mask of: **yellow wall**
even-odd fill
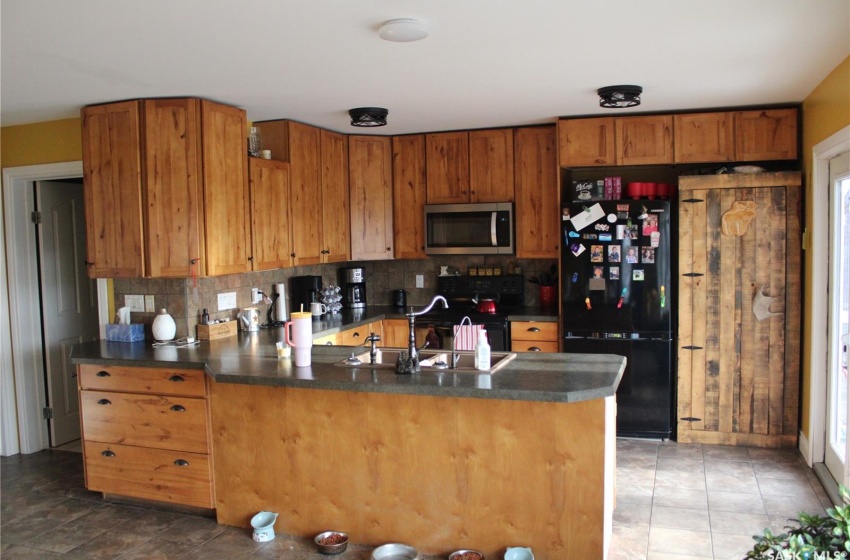
[[[814,146],[850,124],[850,57],[848,57],[821,82],[803,102],[803,157],[806,191],[806,223],[811,231],[813,221],[812,208],[813,202],[812,175],[813,169],[812,150]],[[801,430],[811,442],[812,438],[809,425],[810,401],[811,395],[808,387],[811,377],[811,372],[808,365],[811,358],[811,343],[813,331],[810,314],[806,310],[812,310],[812,280],[813,270],[812,253],[809,249],[805,254],[804,265],[804,315],[808,315],[808,319],[803,326],[803,375],[801,397]]]
[[[81,131],[81,120],[77,118],[0,128],[0,168],[73,161],[82,160]]]

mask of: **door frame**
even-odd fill
[[[40,312],[33,312],[40,308],[36,235],[30,213],[34,208],[33,181],[83,177],[83,166],[81,161],[70,162],[5,168],[2,172],[3,202],[3,226],[0,230],[0,246],[5,247],[4,258],[0,260],[0,358],[0,455],[6,456],[18,453],[33,453],[49,447],[48,426],[42,414],[46,399]],[[99,321],[102,339],[108,318],[107,282],[99,278],[97,288]]]
[[[823,461],[825,454],[827,379],[828,381],[827,346],[828,342],[826,333],[816,333],[813,329],[826,328],[829,310],[828,294],[822,287],[827,285],[829,274],[829,192],[830,186],[829,160],[846,151],[850,151],[850,124],[814,146],[812,150],[812,215],[811,234],[807,247],[812,253],[812,302],[809,337],[811,350],[808,364],[810,373],[809,385],[806,389],[809,395],[809,434],[800,434],[799,450],[809,466]]]

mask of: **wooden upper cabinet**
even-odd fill
[[[247,120],[245,110],[204,100],[200,102],[203,137],[203,159],[205,234],[207,269],[209,275],[233,274],[252,270],[251,260],[248,179],[246,140]]]
[[[674,116],[674,159],[676,163],[727,162],[735,160],[734,120],[733,114],[729,112],[678,114]]]
[[[351,260],[384,260],[393,258],[393,203],[392,180],[392,143],[390,137],[368,136],[349,136],[350,171],[351,233]]]
[[[432,204],[465,203],[469,202],[469,135],[467,131],[426,134],[426,153],[427,203]]]
[[[349,261],[351,253],[349,215],[349,184],[348,145],[346,135],[324,130],[320,130],[322,186],[321,193],[322,215],[322,242],[321,259],[325,264]]]
[[[513,129],[489,129],[469,131],[469,185],[470,191],[469,202],[508,202],[514,200],[514,152]]]
[[[290,181],[289,170],[290,164],[275,160],[267,160],[251,157],[249,161],[250,191],[252,232],[252,249],[254,270],[267,270],[292,266],[292,245],[290,207]]]
[[[141,170],[139,141],[140,135],[139,101],[118,103],[82,108],[82,147],[83,155],[88,275],[93,278],[120,277],[140,277],[144,275],[143,247]]]
[[[190,277],[194,274],[201,276],[206,273],[203,245],[203,202],[200,100],[192,98],[150,99],[143,102],[143,146],[145,179],[143,187],[147,235],[146,252],[147,274],[152,277]]]
[[[797,130],[797,109],[789,109],[741,111],[734,113],[736,140],[736,161],[792,160],[798,158]]]
[[[293,222],[293,244],[294,248],[293,265],[321,264],[323,216],[322,211],[321,180],[321,152],[320,129],[299,123],[285,121],[288,132],[291,196],[291,214]],[[263,129],[263,139],[268,136]]]
[[[613,116],[600,118],[574,119],[562,119],[558,121],[558,164],[563,167],[606,166],[614,166],[617,162],[615,148],[615,125]]]
[[[425,151],[425,135],[397,136],[392,138],[393,156],[392,166],[393,174],[393,222],[395,259],[423,259],[427,257],[424,251],[425,238],[424,231],[424,208],[426,196]]]
[[[668,164],[673,162],[673,119],[671,115],[657,115],[651,116],[619,118],[615,119],[617,165],[633,165]]]
[[[515,164],[516,204],[516,258],[559,258],[559,213],[552,210],[558,206],[556,131],[554,126],[548,127],[517,128],[514,133],[516,162]]]

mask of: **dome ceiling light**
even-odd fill
[[[361,127],[372,127],[385,126],[387,122],[388,109],[376,107],[362,107],[349,110],[352,126]]]
[[[411,42],[423,39],[428,36],[428,31],[422,22],[418,20],[410,18],[400,18],[386,21],[381,26],[378,33],[381,38],[388,41],[399,42]]]
[[[609,86],[598,89],[597,92],[600,98],[600,107],[607,108],[624,108],[633,107],[639,105],[641,101],[640,96],[643,90],[641,86],[631,85],[617,85],[615,86]]]

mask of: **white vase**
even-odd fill
[[[166,309],[161,309],[159,313],[154,319],[152,325],[152,333],[154,340],[160,342],[173,340],[175,338],[176,330],[176,324],[171,315],[167,313]]]

